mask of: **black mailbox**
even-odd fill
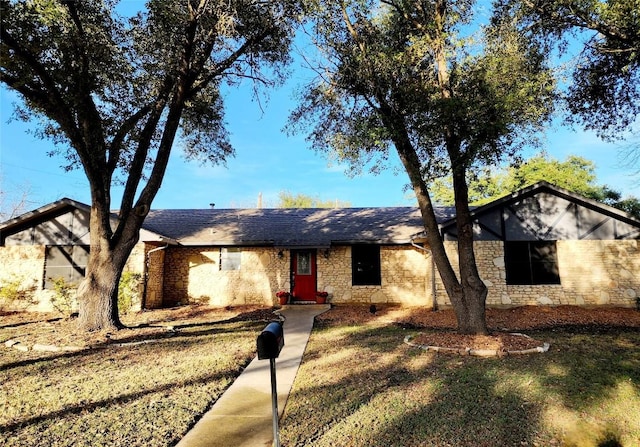
[[[284,337],[282,324],[278,322],[272,322],[266,326],[257,339],[257,346],[258,358],[259,360],[268,359],[273,359],[277,358],[284,345]]]

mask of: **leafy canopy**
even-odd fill
[[[521,163],[498,167],[486,167],[478,173],[470,173],[468,181],[469,187],[469,200],[472,205],[482,205],[541,181],[545,181],[562,188],[615,207],[640,218],[640,202],[634,197],[628,197],[623,199],[621,193],[597,182],[597,177],[595,172],[596,166],[594,162],[577,155],[570,155],[563,161],[553,158],[544,152]],[[443,205],[452,205],[454,200],[450,178],[443,178],[435,181],[433,187],[434,200]]]
[[[288,191],[281,191],[278,195],[279,200],[276,206],[278,208],[342,208],[349,207],[351,203],[338,200],[323,200],[318,197],[316,197],[300,193],[294,194]]]
[[[500,4],[493,19],[502,21],[509,17],[517,19],[522,33],[536,39],[548,48],[558,48],[561,54],[570,58],[567,69],[570,80],[565,95],[568,112],[568,121],[594,130],[602,137],[608,139],[623,138],[626,130],[632,130],[640,109],[640,0],[532,0],[528,1],[510,0]]]
[[[128,17],[121,16],[117,0],[79,1],[45,0],[14,1],[2,0],[2,35],[0,80],[21,94],[24,104],[18,110],[18,117],[25,120],[35,118],[40,125],[39,136],[53,138],[67,159],[67,169],[83,165],[91,180],[98,166],[103,170],[104,182],[110,182],[117,168],[125,179],[142,175],[141,164],[151,169],[160,144],[172,144],[176,131],[164,132],[171,120],[179,120],[181,142],[187,158],[219,163],[233,154],[225,124],[221,89],[224,84],[235,85],[248,78],[268,87],[283,80],[294,19],[298,18],[297,2],[285,1],[274,4],[244,0],[224,1],[177,1],[149,0],[145,10]]]
[[[439,13],[430,3],[412,0],[378,2],[362,0],[315,5],[312,37],[321,50],[322,59],[311,62],[318,74],[314,82],[301,92],[300,105],[291,116],[290,130],[295,133],[312,129],[308,136],[313,148],[330,153],[343,161],[351,161],[351,169],[358,173],[365,165],[375,172],[383,168],[398,131],[381,118],[380,112],[389,107],[403,116],[402,130],[407,132],[412,144],[419,153],[425,178],[435,177],[448,169],[451,163],[447,147],[456,146],[455,162],[468,166],[476,162],[492,162],[514,152],[522,145],[531,141],[531,133],[539,129],[552,112],[555,89],[554,79],[545,65],[544,55],[519,35],[513,23],[505,21],[492,27],[477,25],[472,1],[446,2],[445,22],[438,25]],[[444,68],[440,59],[440,55],[445,55]],[[472,21],[475,32],[469,35]]]

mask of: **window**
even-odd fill
[[[228,248],[221,248],[220,253],[220,270],[225,271],[240,270],[241,260],[241,249],[234,247]]]
[[[380,247],[376,245],[355,245],[351,247],[352,257],[352,285],[381,285],[380,258]]]
[[[508,285],[560,284],[560,279],[558,266],[556,241],[512,241],[510,242],[505,242],[505,257],[506,279]]]
[[[311,252],[298,252],[296,255],[297,260],[296,271],[296,275],[312,275],[311,262]]]
[[[89,255],[89,246],[79,245],[66,245],[64,246],[50,246],[46,247],[45,256],[44,283],[44,288],[49,289],[53,288],[53,279],[63,278],[66,283],[77,285],[84,278]]]

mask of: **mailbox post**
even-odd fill
[[[272,392],[272,403],[273,423],[274,443],[275,447],[280,447],[278,419],[277,391],[276,372],[276,365],[275,360],[278,356],[284,345],[284,337],[282,324],[278,322],[273,322],[266,326],[257,339],[257,351],[259,360],[270,359],[271,386]]]

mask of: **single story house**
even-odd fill
[[[198,302],[219,306],[247,304],[276,304],[276,292],[283,290],[292,293],[292,303],[315,302],[316,291],[327,291],[332,303],[395,303],[424,306],[450,304],[433,263],[417,207],[392,207],[386,208],[292,209],[183,209],[151,210],[145,221],[137,247],[131,255],[126,270],[142,274],[141,307],[156,308]],[[616,209],[542,182],[473,210],[476,255],[480,274],[488,288],[488,305],[598,305],[635,306],[640,295],[640,221]],[[81,280],[88,256],[89,206],[67,199],[60,200],[0,224],[0,286],[17,282],[36,291],[42,309],[46,309],[53,278],[62,277],[71,284]],[[453,208],[440,207],[437,215],[453,264],[457,263],[455,216]]]

